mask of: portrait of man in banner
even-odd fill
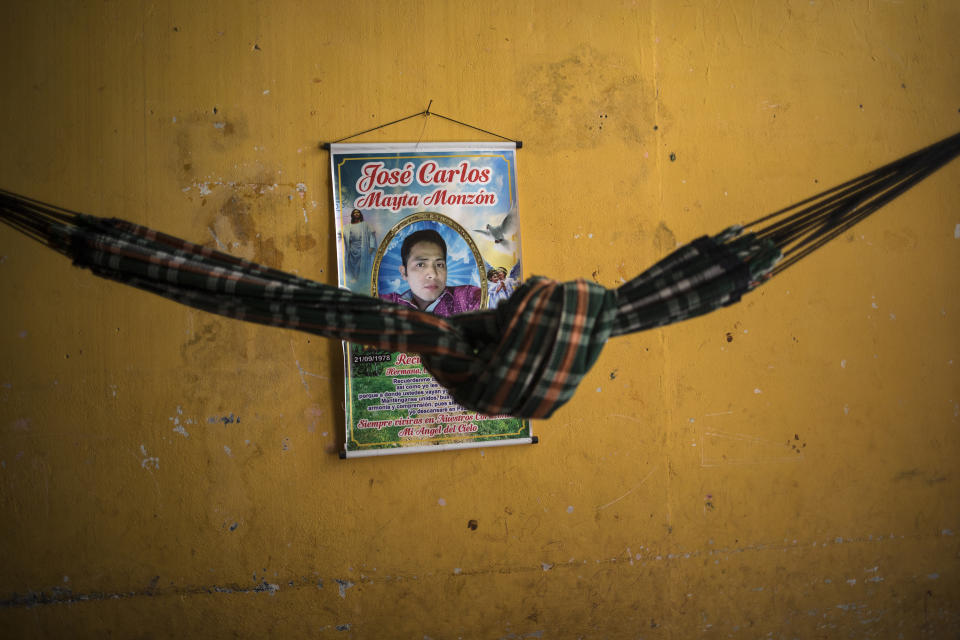
[[[387,232],[376,254],[371,282],[371,294],[383,300],[445,317],[486,308],[487,293],[482,280],[485,273],[483,259],[468,232],[450,217],[433,212],[418,212],[404,219]]]

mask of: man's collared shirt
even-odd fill
[[[446,287],[442,293],[424,310],[438,316],[445,317],[465,312],[478,310],[480,306],[480,288],[472,285],[460,285],[452,287]],[[380,295],[381,299],[412,308],[417,309],[412,292],[408,290],[400,294],[394,293]]]

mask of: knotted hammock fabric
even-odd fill
[[[741,296],[784,268],[776,266],[786,254],[788,264],[816,249],[960,153],[960,134],[758,221],[769,226],[751,233],[736,225],[713,237],[704,236],[682,247],[615,291],[585,280],[562,283],[538,276],[528,280],[495,309],[443,318],[296,276],[121,220],[100,218],[71,211],[0,190],[0,219],[58,251],[95,274],[155,293],[195,308],[233,318],[336,338],[390,351],[420,353],[427,369],[461,406],[489,415],[507,414],[519,417],[546,418],[568,401],[609,338],[692,318],[739,301]]]

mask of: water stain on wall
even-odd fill
[[[653,242],[655,250],[659,255],[663,256],[677,247],[677,241],[674,233],[662,220],[658,225],[654,234]]]
[[[202,346],[206,343],[215,343],[222,329],[222,324],[216,320],[210,320],[202,324],[199,329],[192,332],[190,336],[185,342],[181,344],[181,353],[185,358],[198,348],[203,351]],[[205,318],[211,316],[204,316]]]
[[[249,136],[245,117],[242,113],[230,114],[215,105],[207,109],[175,118],[175,171],[187,200],[198,202],[201,208],[217,203],[205,222],[210,236],[204,240],[206,246],[280,269],[285,258],[281,246],[293,245],[299,253],[316,246],[315,238],[299,230],[280,240],[276,238],[276,230],[267,228],[258,221],[262,212],[283,210],[292,203],[303,209],[305,186],[301,183],[280,182],[281,171],[260,170],[255,173],[244,169],[239,176],[211,177],[210,170],[221,166],[218,160],[227,152],[235,152]]]
[[[897,473],[893,478],[893,482],[916,481],[922,482],[929,487],[947,481],[950,477],[937,470],[931,471],[923,471],[917,468],[913,468]]]
[[[233,366],[244,364],[251,358],[246,338],[249,328],[243,324],[220,319],[209,314],[196,312],[194,324],[189,324],[187,337],[180,345],[180,353],[184,363],[192,367],[199,367],[203,372],[220,367],[222,363],[228,363]],[[200,374],[194,386],[194,401],[201,398],[195,393],[202,387],[204,374]],[[184,379],[189,379],[192,374],[187,374]]]
[[[228,187],[229,190],[217,210],[208,220],[208,228],[211,232],[211,238],[204,244],[225,252],[276,268],[282,268],[284,254],[277,246],[275,236],[264,237],[264,232],[258,231],[257,223],[252,205],[261,195],[247,193],[251,189],[243,187]]]
[[[882,244],[885,251],[896,252],[914,249],[918,243],[918,237],[915,231],[907,227],[902,227],[898,229],[886,228],[883,233]]]
[[[207,163],[207,156],[219,156],[228,151],[236,149],[248,136],[248,127],[244,114],[227,114],[222,112],[219,107],[214,106],[204,110],[200,110],[184,115],[177,116],[172,124],[176,127],[175,144],[175,173],[180,179],[186,187],[199,175],[203,175],[211,168],[218,166],[215,162]]]
[[[312,235],[306,234],[294,234],[291,238],[291,243],[298,252],[304,252],[309,251],[317,246],[317,240]]]
[[[228,195],[226,199],[220,206],[218,220],[222,219],[229,224],[233,235],[239,243],[247,243],[255,235],[255,231],[250,211],[249,199],[235,192]]]
[[[522,84],[525,88],[526,100],[532,107],[530,117],[532,121],[555,123],[548,130],[538,126],[528,126],[532,131],[563,131],[563,135],[553,135],[537,140],[537,146],[547,151],[575,148],[592,148],[600,145],[603,137],[608,135],[627,142],[640,142],[651,129],[649,125],[653,120],[653,89],[645,85],[641,70],[633,66],[633,61],[601,53],[589,45],[583,45],[561,60],[533,65],[524,70]]]

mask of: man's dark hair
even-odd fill
[[[446,243],[440,233],[431,229],[422,229],[414,232],[407,236],[403,242],[401,248],[401,257],[404,268],[406,268],[408,258],[412,248],[416,243],[427,242],[439,246],[443,253],[444,259],[446,259],[447,251]]]

